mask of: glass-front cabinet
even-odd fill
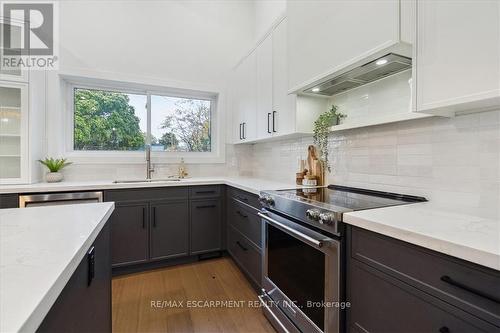
[[[18,67],[11,68],[13,67],[4,68],[3,61],[0,61],[0,80],[13,81],[24,82],[28,82],[29,71]],[[9,32],[10,42],[13,47],[21,47],[23,39],[22,37],[23,29],[23,24],[15,21],[11,20],[7,32]],[[4,33],[7,25],[2,17],[0,17],[0,35],[3,39]],[[3,45],[4,44],[0,43],[0,60],[3,56]]]
[[[26,179],[28,151],[28,113],[29,109],[28,104],[28,84],[22,83],[4,81],[0,81],[0,183],[18,183],[22,182]]]

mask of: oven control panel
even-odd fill
[[[273,200],[272,196],[266,195],[260,195],[259,197],[259,201],[262,205],[273,206],[274,204],[274,198]]]
[[[306,218],[310,219],[311,220],[319,222],[321,224],[327,224],[327,225],[331,224],[335,222],[335,216],[333,213],[325,212],[321,212],[320,210],[316,209],[308,209],[306,212]]]
[[[317,209],[308,209],[306,212],[306,217],[310,219],[315,221],[319,221],[321,212]]]
[[[274,195],[271,193],[260,192],[259,201],[262,207],[291,217],[308,224],[336,235],[338,235],[338,222],[340,222],[342,218],[342,213],[338,213],[320,207],[316,207],[309,203],[298,200],[294,200],[280,195]]]

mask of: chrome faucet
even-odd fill
[[[151,179],[151,175],[153,171],[154,173],[154,168],[151,163],[151,145],[146,145],[146,179]]]

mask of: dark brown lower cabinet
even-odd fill
[[[112,263],[114,267],[145,262],[148,260],[148,229],[149,231],[148,214],[149,206],[147,202],[117,202],[110,220],[111,224]]]
[[[262,284],[262,254],[262,223],[260,218],[257,214],[260,208],[258,200],[258,196],[241,190],[229,187],[228,192],[226,210],[227,221],[226,222],[226,229],[227,239],[226,243],[227,251],[259,292]]]
[[[351,332],[438,332],[442,333],[467,332],[500,332],[500,288],[500,274],[496,271],[373,232],[359,228],[348,226],[346,239],[347,243],[347,274],[346,278],[347,300],[351,305],[347,313],[347,326]]]
[[[219,185],[208,185],[207,186],[177,187],[109,190],[105,192],[105,201],[115,201],[115,210],[111,218],[112,230],[112,262],[116,272],[126,271],[130,268],[136,271],[160,265],[162,260],[184,257],[223,250],[222,231],[223,219],[222,210],[223,204],[221,196],[222,190]]]
[[[461,332],[465,333],[484,332],[498,332],[499,329],[469,314],[415,288],[389,276],[363,263],[353,260],[351,266],[349,283],[351,284],[350,295],[349,326],[351,332],[369,332],[374,333],[381,332],[425,332],[448,333]]]
[[[250,280],[259,292],[260,290],[262,282],[261,252],[255,245],[237,230],[231,226],[227,226],[227,250],[231,256]]]
[[[191,200],[191,254],[198,254],[220,250],[222,249],[222,216],[221,201],[218,199],[198,200]]]
[[[163,259],[189,255],[189,210],[187,200],[170,202],[171,201],[151,203],[150,233],[150,259]]]
[[[103,228],[93,244],[88,250],[87,254],[82,260],[37,330],[39,332],[111,332],[112,325],[111,306],[111,261],[109,243],[110,245],[110,226],[109,221]],[[94,262],[93,267],[94,272],[93,279],[89,273],[92,266],[91,256],[93,252]]]
[[[2,194],[4,195],[0,195],[0,209],[7,208],[18,208],[19,206],[18,194]]]

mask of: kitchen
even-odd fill
[[[500,0],[454,1],[392,0],[374,1],[300,0],[98,1],[67,1],[1,2],[2,58],[15,60],[0,63],[0,331],[81,332],[164,331],[187,332],[500,332],[500,60]],[[11,65],[37,58],[38,69]]]

